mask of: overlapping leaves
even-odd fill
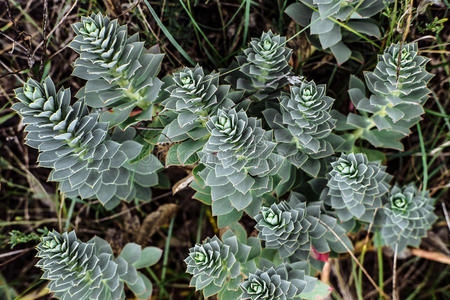
[[[70,300],[87,299],[95,299],[114,300],[125,299],[124,283],[132,290],[139,299],[148,299],[152,292],[152,285],[146,276],[136,270],[153,265],[160,259],[162,251],[154,247],[148,247],[142,250],[140,246],[133,244],[126,245],[119,257],[114,258],[111,248],[106,241],[97,236],[86,243],[78,240],[74,231],[61,234],[53,230],[42,238],[41,242],[37,247],[39,260],[36,265],[44,270],[42,278],[50,281],[48,288],[57,298]]]

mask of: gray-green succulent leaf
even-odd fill
[[[405,187],[393,186],[388,195],[382,211],[385,217],[381,231],[382,238],[386,244],[400,252],[404,250],[407,246],[419,247],[422,237],[426,236],[427,232],[436,220],[437,216],[434,213],[433,199],[430,197],[428,192],[423,193],[417,189],[413,182]]]
[[[147,201],[151,199],[151,192],[150,187],[158,184],[158,177],[156,173],[162,166],[158,159],[150,153],[141,153],[142,145],[133,140],[135,133],[134,129],[129,129],[125,131],[116,130],[113,135],[108,135],[108,123],[99,122],[97,113],[90,113],[82,100],[70,104],[71,97],[69,89],[61,89],[57,92],[52,80],[47,76],[42,85],[30,78],[22,88],[15,89],[16,97],[19,101],[11,107],[21,116],[27,132],[26,144],[40,151],[38,161],[40,166],[52,168],[49,179],[58,182],[60,191],[68,197],[80,197],[84,199],[97,198],[107,209],[111,209],[118,205],[121,199],[128,202],[136,198]]]

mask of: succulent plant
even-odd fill
[[[280,98],[281,106],[281,113],[271,107],[263,112],[268,123],[274,130],[275,138],[277,142],[277,152],[286,158],[298,168],[302,168],[306,172],[313,176],[317,176],[320,169],[319,159],[335,154],[333,149],[339,142],[339,138],[334,135],[330,136],[335,125],[336,121],[329,113],[334,100],[325,95],[325,85],[317,85],[312,81],[301,81],[299,85],[290,87],[290,95],[284,95]]]
[[[50,280],[48,287],[58,299],[97,299],[112,300],[125,299],[124,283],[132,290],[139,299],[148,299],[152,291],[151,283],[146,276],[136,270],[137,269],[150,266],[158,261],[161,256],[162,251],[154,247],[148,247],[142,250],[138,244],[127,244],[118,258],[114,258],[111,248],[106,241],[97,236],[86,243],[78,240],[74,231],[62,233],[53,231],[42,237],[41,241],[37,247],[39,260],[36,265],[45,271],[41,278]]]
[[[132,140],[135,132],[131,129],[125,132],[118,132],[111,137],[108,134],[108,123],[98,122],[98,113],[89,113],[83,101],[77,101],[74,105],[70,105],[71,97],[69,89],[61,89],[57,92],[51,79],[47,77],[42,85],[30,78],[23,87],[15,90],[17,99],[21,101],[13,105],[13,109],[17,111],[22,118],[28,132],[25,140],[28,145],[39,150],[40,154],[38,160],[40,166],[52,168],[49,179],[60,183],[59,188],[67,197],[97,198],[107,209],[111,209],[119,204],[120,200],[130,201],[134,199],[151,200],[150,186],[157,184],[158,178],[156,171],[162,167],[161,163],[150,153],[140,156],[142,145]]]
[[[324,223],[340,236],[342,241],[346,244],[348,248],[352,248],[352,244],[345,234],[345,230],[337,224],[336,219],[321,212],[321,201],[307,203],[304,196],[295,192],[291,192],[288,201],[283,201],[277,204],[275,203],[269,207],[263,206],[260,212],[255,218],[257,222],[255,227],[259,232],[258,237],[265,242],[265,247],[271,249],[278,249],[279,253],[282,258],[290,258],[296,261],[302,261],[310,259],[310,252],[313,246],[317,252],[324,253],[332,251],[339,253],[347,250],[336,238],[335,235],[326,228],[322,223]]]
[[[251,91],[255,92],[254,97],[259,100],[263,99],[288,83],[288,78],[291,74],[291,69],[289,62],[291,56],[292,50],[285,47],[286,38],[278,35],[274,35],[271,31],[263,32],[260,38],[252,38],[248,48],[244,49],[242,55],[238,55],[236,58],[240,71],[239,75],[228,77],[234,87],[240,90]]]
[[[230,87],[227,85],[219,85],[219,77],[217,73],[213,73],[205,75],[202,67],[198,66],[194,68],[184,68],[172,75],[168,80],[166,91],[168,95],[166,99],[162,102],[166,110],[176,113],[175,119],[163,129],[163,136],[168,138],[172,141],[182,140],[186,138],[197,139],[207,134],[205,127],[208,117],[216,112],[219,107],[223,109],[232,107],[234,103],[228,96]]]
[[[185,260],[187,267],[187,272],[193,275],[189,284],[198,290],[202,290],[205,298],[217,294],[222,295],[228,293],[235,295],[240,295],[239,284],[243,278],[241,274],[241,268],[259,254],[258,249],[259,242],[255,243],[251,246],[245,244],[245,241],[239,240],[235,234],[229,230],[222,235],[222,240],[215,236],[211,238],[207,238],[202,244],[197,244],[193,247],[189,249],[189,255]],[[222,300],[227,298],[219,297]],[[254,237],[252,241],[255,242]]]
[[[315,284],[315,278],[305,276],[305,272],[302,264],[296,263],[298,264],[281,264],[275,267],[264,268],[264,270],[258,269],[254,273],[250,273],[248,277],[241,285],[243,292],[241,299],[247,299],[258,300],[262,299],[273,300],[282,300],[301,299],[301,292],[313,289]]]
[[[348,27],[361,34],[366,34],[371,36],[380,37],[380,31],[377,25],[371,22],[370,18],[385,8],[386,3],[391,1],[377,0],[363,0],[359,1],[347,0],[301,0],[298,2],[294,3],[287,7],[285,13],[289,15],[295,22],[303,26],[310,26],[310,35],[318,35],[321,47],[325,49],[329,48],[337,60],[340,65],[345,62],[351,57],[351,51],[342,40],[344,34],[349,32],[342,32],[342,28]],[[344,23],[345,27],[341,25]]]
[[[393,186],[387,197],[387,203],[384,205],[383,212],[386,217],[381,230],[381,233],[385,243],[394,249],[397,247],[397,251],[401,252],[408,246],[419,247],[422,237],[426,237],[427,230],[431,228],[432,224],[436,221],[437,217],[434,213],[433,199],[430,197],[428,192],[423,193],[418,191],[414,183],[412,183],[402,188],[397,185]]]
[[[347,155],[343,153],[336,161],[331,163],[332,169],[328,174],[327,188],[322,191],[322,198],[336,211],[338,218],[342,221],[349,221],[352,217],[368,223],[373,222],[375,215],[375,210],[382,207],[382,197],[389,191],[389,182],[392,176],[385,172],[386,167],[381,165],[380,162],[369,162],[367,156],[362,153],[351,153]]]
[[[418,122],[424,112],[423,105],[430,91],[426,86],[432,75],[425,70],[425,64],[430,60],[418,54],[418,47],[416,43],[410,44],[393,44],[386,49],[383,55],[379,56],[377,65],[374,71],[365,73],[365,81],[372,94],[369,99],[365,97],[365,91],[364,84],[355,77],[351,78],[349,93],[352,101],[356,108],[364,113],[370,113],[368,118],[353,114],[349,114],[347,118],[347,124],[357,129],[357,137],[362,137],[377,147],[384,147],[402,150],[404,148],[399,140],[410,133],[410,128]]]
[[[245,210],[251,215],[255,215],[258,211],[261,204],[261,195],[272,190],[273,186],[273,180],[270,175],[276,173],[281,166],[280,158],[272,153],[276,144],[272,142],[272,133],[261,129],[261,121],[254,118],[249,118],[244,111],[237,112],[233,109],[227,110],[218,109],[217,115],[213,115],[207,123],[207,128],[211,135],[201,151],[199,152],[200,160],[206,167],[200,174],[207,186],[211,188],[212,210],[214,215],[224,215],[232,213],[239,219],[238,213]]]
[[[87,17],[82,17],[81,21],[73,25],[76,36],[69,46],[81,55],[76,61],[73,75],[87,80],[85,87],[78,92],[77,97],[85,99],[87,105],[96,108],[108,108],[100,115],[100,120],[107,122],[111,125],[119,125],[123,128],[137,121],[152,119],[154,112],[154,104],[163,83],[156,76],[159,71],[163,55],[158,53],[157,47],[149,50],[144,48],[144,43],[140,42],[137,34],[127,37],[127,26],[119,26],[116,20],[109,20],[109,18],[98,13]],[[139,113],[129,120],[131,111],[137,106]]]

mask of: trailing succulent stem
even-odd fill
[[[428,97],[429,91],[427,84],[432,75],[425,70],[425,64],[430,60],[419,55],[417,43],[410,44],[394,44],[388,47],[383,54],[379,56],[377,65],[374,71],[365,73],[365,82],[371,93],[370,98],[366,98],[364,83],[355,77],[351,76],[349,94],[354,105],[364,116],[351,113],[346,117],[346,125],[354,129],[353,140],[363,138],[376,147],[392,148],[402,150],[403,146],[400,141],[404,137],[410,134],[410,128],[419,122],[424,112],[423,105]]]
[[[100,120],[108,123],[112,126],[119,125],[124,128],[140,120],[151,120],[156,112],[154,106],[163,82],[156,77],[159,71],[163,55],[158,53],[157,48],[145,49],[137,34],[128,38],[127,27],[118,25],[117,20],[110,21],[109,18],[98,13],[87,17],[82,17],[82,21],[73,25],[76,36],[69,46],[81,55],[75,63],[74,75],[83,79],[87,80],[85,87],[78,92],[77,97],[85,99],[86,104],[94,108],[107,109],[101,113]],[[138,106],[140,113],[130,120],[130,114]]]

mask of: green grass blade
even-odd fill
[[[157,15],[156,13],[148,1],[149,0],[144,0],[145,5],[146,5],[150,12],[152,16],[165,35],[171,43],[184,58],[193,66],[197,65],[194,61],[181,46],[174,38],[172,35],[164,25]]]

